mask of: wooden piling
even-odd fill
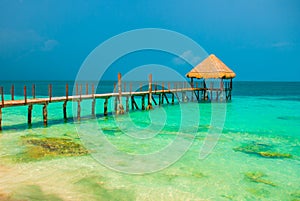
[[[52,100],[52,84],[49,84],[48,86],[49,90],[48,88],[49,98],[49,102],[53,101]]]
[[[153,108],[152,105],[151,101],[152,97],[152,74],[150,74],[149,77],[149,86],[148,99],[148,103],[147,110],[149,110]]]
[[[152,101],[153,101],[156,106],[157,104],[157,103],[154,97],[153,96],[152,94]]]
[[[132,92],[132,83],[130,83],[130,96]]]
[[[136,102],[135,101],[134,96],[131,96],[132,110],[136,109],[140,109],[139,108]]]
[[[32,84],[32,96],[34,100],[36,97],[36,93],[35,84]]]
[[[24,87],[24,101],[26,105],[27,103],[27,90],[25,85]]]
[[[67,101],[64,101],[63,106],[63,114],[64,120],[66,123],[67,119]]]
[[[142,104],[142,110],[145,110],[145,95],[143,95],[141,100]]]
[[[88,87],[88,83],[87,82],[85,87],[86,89],[86,95],[88,95],[89,91]]]
[[[91,105],[92,108],[91,110],[91,114],[94,118],[95,114],[95,108],[96,100],[94,97],[92,100],[92,107]]]
[[[31,103],[28,107],[28,125],[31,126],[32,122],[32,112],[33,106]]]
[[[162,98],[162,95],[160,93],[159,96],[159,105],[163,104],[162,103],[162,99],[161,101]]]
[[[12,85],[11,88],[11,100],[14,100],[14,93],[15,89],[14,91],[14,85]]]
[[[168,105],[169,103],[169,102],[168,98],[164,92],[163,95],[167,103]]]
[[[82,84],[80,84],[80,93],[79,91],[80,95],[80,102],[82,99]]]
[[[47,103],[45,103],[43,107],[43,120],[44,126],[47,126],[47,121],[48,123],[47,118],[48,115],[47,110]]]
[[[119,114],[124,114],[124,108],[122,104],[122,81],[121,74],[119,71],[118,76],[118,98],[119,104],[116,112]]]
[[[92,85],[92,93],[94,96],[95,92],[95,87],[93,83]]]
[[[107,107],[108,103],[108,98],[105,98],[104,107],[104,116],[107,116],[108,115],[108,111]]]
[[[134,96],[131,96],[131,107],[134,112],[135,107],[135,103],[134,105],[135,102],[134,99]]]
[[[79,100],[76,102],[78,103],[77,106],[78,106],[77,109],[77,120],[80,121],[81,115],[81,101]]]
[[[66,86],[66,100],[68,100],[69,88],[67,83]]]
[[[223,91],[224,87],[223,79],[221,79],[220,84],[220,91]]]
[[[175,96],[173,92],[172,94],[172,105],[174,105],[174,96]]]

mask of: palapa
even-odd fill
[[[212,54],[209,56],[199,64],[195,67],[188,73],[185,75],[189,78],[206,79],[231,79],[235,77],[237,75],[219,59],[213,54]]]

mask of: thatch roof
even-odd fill
[[[220,78],[226,79],[230,79],[235,77],[237,75],[219,59],[213,54],[212,54],[209,56],[199,64],[195,67],[188,73],[185,75],[189,78],[195,78],[202,79],[200,78],[207,79],[218,79],[216,78],[222,79]]]

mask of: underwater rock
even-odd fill
[[[31,161],[42,159],[47,157],[66,156],[80,156],[85,155],[89,153],[82,145],[67,138],[41,138],[27,137],[23,137],[23,142],[26,146],[26,149],[21,153],[17,155],[17,160],[22,162]]]
[[[291,193],[291,197],[293,198],[293,201],[300,201],[300,191],[295,192]]]
[[[248,172],[246,173],[245,174],[245,178],[253,182],[260,183],[261,183],[275,187],[277,185],[272,182],[268,180],[262,178],[267,176],[263,173],[261,172]]]
[[[292,158],[292,155],[290,154],[285,153],[273,152],[259,152],[258,154],[264,157],[273,158]]]
[[[101,127],[100,131],[101,130],[102,130],[104,134],[114,136],[117,134],[119,135],[124,133],[122,131],[119,127]]]
[[[251,144],[246,144],[232,149],[235,151],[237,151],[249,154],[253,154],[266,158],[292,158],[292,155],[287,153],[280,153],[272,150],[272,146],[266,144],[258,143],[249,143]]]

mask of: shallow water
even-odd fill
[[[68,113],[70,118],[67,124],[62,122],[62,104],[51,103],[48,109],[50,122],[47,128],[42,127],[41,106],[34,106],[33,115],[33,127],[27,130],[26,119],[27,107],[9,108],[3,109],[3,120],[4,130],[0,135],[0,200],[300,200],[300,107],[299,96],[292,92],[283,95],[279,93],[264,95],[259,92],[249,95],[235,93],[232,102],[226,104],[226,114],[224,127],[215,147],[205,159],[199,159],[199,154],[205,140],[215,140],[205,138],[212,127],[213,104],[204,103],[187,103],[171,106],[157,107],[152,111],[136,111],[124,116],[114,117],[115,116],[103,117],[99,116],[95,119],[83,119],[80,123],[72,121],[72,104],[68,104]],[[101,156],[118,166],[111,167],[103,161],[97,161],[97,151],[101,151],[104,146],[99,138],[100,134],[120,152],[135,155],[143,155],[146,162],[149,154],[158,153],[170,146],[180,135],[181,143],[191,142],[192,144],[182,157],[173,164],[166,163],[182,149],[178,147],[164,157],[157,157],[153,164],[140,163],[140,167],[146,166],[154,169],[158,166],[165,163],[162,170],[151,173],[132,175],[112,169],[128,170],[129,165],[136,162],[134,157],[125,160],[114,152],[101,152]],[[50,149],[42,156],[35,155],[30,150],[37,145],[28,144],[28,139],[43,139],[46,138],[58,138],[69,139],[78,144],[82,143],[89,149],[90,154],[77,155],[70,148],[70,154],[56,152]],[[83,136],[79,128],[94,128],[93,124],[97,126],[96,132],[88,132],[88,139],[80,141]],[[83,105],[82,116],[90,116],[90,102],[86,101]],[[102,102],[98,101],[95,106],[98,113],[102,113]],[[199,122],[192,121],[198,110],[200,114]],[[181,118],[184,114],[185,124],[180,131]],[[237,91],[243,86],[236,84]]]

